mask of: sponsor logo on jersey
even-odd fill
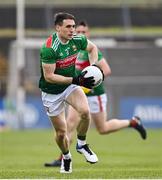
[[[88,60],[86,61],[81,61],[77,59],[75,65],[76,69],[81,70],[82,70],[86,67],[90,65],[89,61]]]
[[[68,57],[64,59],[61,59],[57,60],[56,65],[57,68],[64,68],[75,65],[76,60],[77,56],[77,54],[75,54],[73,55]]]
[[[77,51],[77,47],[74,45],[72,46],[73,50],[73,51]]]

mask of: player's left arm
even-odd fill
[[[99,61],[98,62],[97,66],[101,68],[99,69],[102,69],[103,72],[105,77],[110,75],[111,73],[111,69],[108,63],[104,57],[101,57],[103,58]]]
[[[89,61],[91,65],[94,64],[98,65],[96,64],[98,64],[98,50],[96,45],[89,40],[87,40],[88,44],[87,42],[87,48],[86,49],[88,52],[89,57]]]

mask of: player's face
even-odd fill
[[[73,36],[75,31],[75,21],[71,19],[65,19],[64,21],[63,19],[63,24],[61,25],[57,25],[56,28],[57,31],[60,39],[62,40],[60,41],[66,42],[71,39],[72,39]]]
[[[86,36],[88,39],[89,37],[89,30],[87,26],[85,26],[79,25],[81,26],[77,26],[76,31],[77,34],[82,34]]]

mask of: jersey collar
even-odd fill
[[[56,35],[59,41],[62,45],[65,45],[69,43],[69,39],[66,43],[63,43],[60,39],[58,35],[58,33],[56,33]]]

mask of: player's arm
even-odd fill
[[[96,45],[89,40],[88,41],[87,48],[86,49],[88,52],[89,57],[89,61],[91,65],[93,64],[97,64],[98,62],[97,63],[98,59],[98,50]]]
[[[72,79],[72,77],[66,77],[61,75],[55,74],[54,73],[56,66],[55,62],[54,64],[50,64],[42,63],[42,65],[44,76],[46,81],[50,83],[65,84],[71,84],[72,82],[73,77]]]
[[[60,75],[54,73],[56,68],[56,63],[55,58],[56,60],[55,54],[52,48],[49,48],[43,47],[41,50],[40,56],[42,64],[43,72],[45,80],[50,83],[65,84],[71,84],[72,82],[72,77],[67,77]]]
[[[110,75],[111,73],[111,69],[105,58],[102,58],[100,61],[99,60],[97,65],[101,68],[103,72],[105,77]]]
[[[94,81],[93,77],[91,77],[85,78],[84,76],[86,72],[80,74],[79,76],[75,77],[66,77],[61,75],[55,74],[54,73],[56,66],[56,64],[50,64],[42,63],[43,70],[44,76],[46,81],[50,83],[65,84],[74,84],[87,87],[88,88],[90,88],[94,86]]]

